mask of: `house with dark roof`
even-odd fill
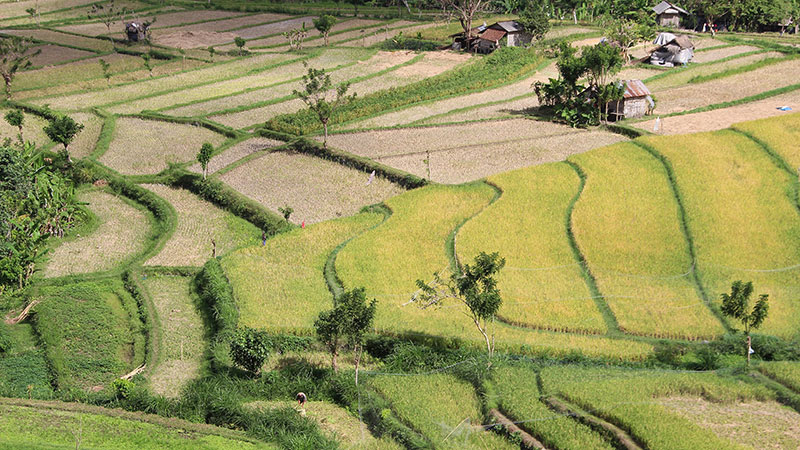
[[[659,26],[679,28],[680,26],[681,15],[690,15],[687,11],[667,1],[663,1],[651,9],[656,13],[656,21]]]

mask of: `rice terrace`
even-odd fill
[[[0,448],[208,449],[800,449],[800,2],[796,0],[597,0],[0,0],[0,235]]]

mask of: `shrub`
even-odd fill
[[[124,400],[129,398],[136,387],[135,383],[129,380],[118,378],[111,383],[111,387],[113,391],[116,398],[120,400]]]
[[[0,321],[0,354],[4,353],[8,351],[12,348],[13,342],[9,332],[8,327],[4,322]]]
[[[380,44],[380,48],[384,50],[401,50],[424,51],[436,51],[441,44],[437,42],[423,39],[419,36],[415,37],[405,37],[401,33],[392,38],[385,40]]]
[[[233,361],[238,365],[253,373],[258,373],[269,355],[268,335],[264,331],[258,330],[249,327],[245,327],[237,331],[230,344],[230,351]]]

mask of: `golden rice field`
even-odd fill
[[[502,412],[523,429],[534,436],[548,448],[562,448],[610,450],[614,447],[603,438],[601,434],[573,418],[556,413],[549,409],[541,400],[542,396],[537,383],[537,374],[531,368],[507,366],[495,368],[492,378],[492,383],[497,403]]]
[[[370,386],[391,402],[393,411],[399,418],[425,437],[437,448],[448,449],[510,449],[519,447],[507,441],[499,435],[480,427],[483,423],[479,401],[472,386],[454,376],[446,374],[433,375],[379,376],[370,377],[368,382]]]
[[[691,373],[602,368],[554,367],[542,369],[541,376],[545,392],[565,398],[593,414],[598,415],[624,429],[638,442],[649,448],[692,449],[734,449],[753,448],[738,439],[739,434],[750,428],[744,414],[736,414],[740,418],[729,423],[727,432],[715,432],[714,412],[735,412],[740,404],[744,404],[743,412],[756,410],[751,402],[766,402],[765,416],[779,410],[782,421],[762,430],[767,442],[772,442],[774,438],[785,439],[779,426],[797,429],[786,425],[796,417],[797,413],[775,404],[775,394],[764,386],[718,375],[714,372]],[[686,405],[690,410],[676,411],[676,405]],[[701,404],[697,406],[687,404],[684,399]],[[697,410],[706,405],[705,414]]]
[[[403,192],[403,188],[377,175],[368,185],[370,174],[316,157],[284,151],[275,151],[253,159],[221,175],[220,179],[233,188],[248,197],[277,212],[280,207],[288,206],[294,209],[289,221],[298,224],[304,222],[308,224],[355,214],[363,207],[380,202]]]
[[[457,236],[457,251],[461,262],[470,262],[480,251],[497,252],[506,259],[506,266],[498,276],[498,285],[504,300],[499,316],[502,320],[530,327],[560,331],[604,333],[607,328],[587,286],[582,277],[581,268],[573,254],[566,233],[567,210],[570,202],[578,192],[580,181],[575,171],[567,165],[559,163],[518,170],[490,177],[488,181],[502,189],[502,196],[484,211],[463,226]],[[518,205],[527,205],[522,210]]]
[[[177,211],[177,225],[173,233],[158,254],[146,261],[144,265],[159,266],[201,266],[212,256],[213,240],[216,245],[216,255],[223,255],[239,247],[257,243],[261,236],[260,230],[252,224],[203,200],[186,190],[152,184],[143,186],[168,202]]]
[[[669,184],[665,169],[658,160],[634,144],[622,143],[569,158],[586,172],[586,185],[575,207],[573,219],[575,237],[597,281],[599,288],[615,315],[621,329],[629,333],[676,338],[711,338],[722,334],[724,329],[699,296],[691,277],[692,263],[688,247],[680,226],[677,203]]]
[[[762,328],[764,332],[787,337],[795,334],[800,322],[800,287],[797,282],[797,269],[792,269],[800,260],[800,249],[797,244],[800,234],[800,222],[794,199],[789,190],[794,180],[786,173],[778,169],[764,150],[743,135],[729,131],[684,136],[644,138],[642,142],[655,148],[670,160],[674,168],[678,186],[684,198],[689,230],[693,235],[701,278],[710,296],[718,298],[721,293],[729,291],[731,283],[736,280],[753,281],[756,293],[770,294],[770,313]]]
[[[796,392],[800,393],[800,363],[787,361],[779,361],[777,362],[769,362],[760,364],[758,368],[760,371],[769,377],[789,387]]]
[[[147,373],[148,382],[154,393],[172,398],[177,398],[187,383],[200,376],[206,347],[204,338],[206,333],[199,309],[198,300],[192,292],[192,278],[186,277],[153,274],[146,277],[142,284],[155,309],[156,316],[155,325],[158,329],[157,359]]]
[[[88,209],[95,215],[98,222],[96,229],[87,235],[79,235],[58,244],[50,253],[42,272],[45,277],[55,277],[67,275],[107,271],[114,268],[143,251],[150,230],[151,218],[143,211],[133,206],[126,201],[115,195],[102,190],[93,189],[80,192],[79,199],[88,204]]]
[[[775,152],[787,163],[790,168],[796,168],[800,167],[800,148],[796,145],[800,139],[800,113],[792,113],[778,117],[749,122],[739,123],[732,127],[735,130],[739,130],[750,134],[770,147],[771,150]]]
[[[155,174],[167,168],[170,163],[190,162],[195,160],[197,153],[204,142],[209,142],[216,147],[225,140],[224,136],[202,127],[185,124],[122,117],[117,119],[112,141],[107,151],[99,158],[100,162],[126,175],[137,174]],[[170,140],[165,140],[164,136],[169,136]]]
[[[233,288],[234,295],[239,306],[241,323],[248,326],[279,332],[296,332],[311,333],[314,321],[320,312],[332,306],[332,296],[327,286],[323,272],[328,257],[339,244],[380,223],[382,216],[374,213],[363,213],[350,217],[311,225],[272,237],[266,241],[266,246],[253,246],[237,250],[222,259],[222,266]]]

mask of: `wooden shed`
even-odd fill
[[[516,21],[500,21],[488,27],[484,34],[493,33],[507,37],[507,46],[512,47],[522,46],[530,44],[532,40],[532,34],[525,32],[521,25]]]
[[[625,89],[622,100],[613,101],[608,104],[608,118],[614,120],[619,120],[629,118],[637,118],[642,117],[652,112],[654,105],[649,89],[639,80],[627,80],[619,82],[625,84]]]
[[[687,11],[667,1],[663,1],[651,9],[656,13],[656,21],[659,26],[679,28],[682,15],[690,15]]]

